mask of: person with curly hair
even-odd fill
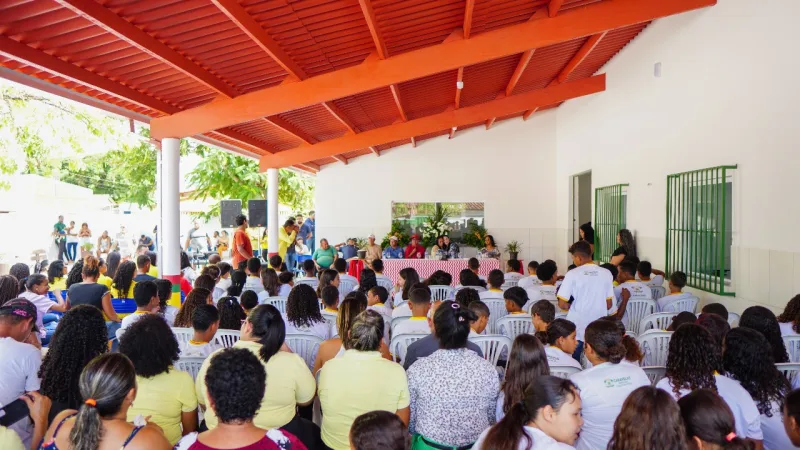
[[[678,402],[686,431],[686,436],[692,449],[748,450],[754,450],[759,447],[751,439],[746,439],[735,431],[734,416],[728,405],[718,394],[709,389],[698,389],[681,398]]]
[[[786,348],[781,335],[780,326],[773,312],[767,308],[760,306],[751,306],[744,310],[739,321],[739,327],[743,327],[752,329],[760,333],[766,338],[770,345],[773,357],[776,363],[784,363],[790,361]]]
[[[127,421],[126,416],[137,395],[136,373],[133,366],[128,358],[118,353],[109,353],[95,358],[86,366],[77,381],[82,401],[77,411],[73,410],[65,410],[56,416],[44,438],[41,446],[41,450],[86,450],[109,449],[142,450],[167,450],[171,448],[160,429],[154,425],[139,426]]]
[[[197,382],[204,382],[210,401],[209,407],[223,425],[200,433],[191,433],[182,438],[175,448],[179,450],[214,450],[234,448],[263,449],[271,450],[288,449],[298,450],[307,448],[298,438],[287,431],[273,428],[266,432],[253,423],[259,409],[266,387],[266,372],[256,355],[245,349],[229,348],[213,354],[204,379]]]
[[[330,326],[321,315],[318,298],[312,287],[303,284],[299,284],[293,288],[289,294],[286,305],[286,332],[291,333],[308,334],[316,336],[324,340],[331,338],[332,331]]]
[[[465,308],[469,307],[470,304],[475,301],[480,301],[480,297],[478,292],[474,289],[463,288],[457,291],[455,295],[455,301],[460,305]],[[469,271],[468,268],[464,270]]]
[[[298,406],[306,406],[312,403],[316,390],[316,381],[302,357],[290,351],[285,344],[286,329],[284,321],[278,309],[268,304],[259,306],[252,310],[241,329],[241,339],[234,344],[233,348],[246,350],[257,356],[266,373],[268,381],[257,412],[252,420],[254,425],[265,430],[273,428],[282,428],[298,437],[308,447],[314,446],[319,432],[313,422],[301,418],[296,412]],[[214,353],[204,361],[198,373],[195,389],[199,403],[206,406],[205,418],[208,429],[212,430],[220,425],[220,419],[216,414],[212,406],[212,398],[204,381],[215,356],[225,350],[221,350]]]
[[[79,283],[84,280],[82,278],[83,261],[79,259],[72,267],[69,271],[66,278],[65,283],[67,290],[74,284]]]
[[[750,394],[756,405],[760,414],[761,428],[764,440],[764,449],[769,450],[789,449],[793,447],[784,428],[781,408],[791,388],[785,376],[776,368],[769,344],[764,336],[756,331],[748,328],[739,327],[731,330],[726,337],[723,358],[723,365],[728,376],[739,382],[744,389]]]
[[[606,450],[688,450],[685,430],[680,410],[675,400],[665,391],[649,386],[642,386],[632,392],[623,403],[622,409],[614,424],[614,430]]]
[[[619,246],[612,254],[610,263],[617,266],[624,260],[629,257],[637,257],[636,245],[632,233],[627,229],[621,229],[616,236],[616,241]]]
[[[796,335],[800,334],[800,293],[791,299],[786,305],[782,313],[777,318],[780,328],[782,336]]]
[[[112,281],[111,294],[113,298],[122,299],[133,299],[133,289],[135,285],[133,279],[136,273],[136,264],[131,261],[124,261],[118,267]]]
[[[59,322],[52,340],[42,362],[38,374],[41,380],[39,392],[53,400],[49,418],[51,422],[56,415],[67,409],[78,409],[82,402],[79,386],[79,378],[82,371],[91,360],[108,351],[108,343],[107,330],[102,313],[96,308],[87,305],[75,306],[67,311]]]
[[[722,352],[723,344],[725,340],[725,337],[731,329],[729,323],[717,314],[709,313],[701,313],[695,322],[697,324],[707,329],[713,337],[721,352]]]
[[[750,394],[737,382],[721,374],[724,370],[720,349],[709,332],[698,324],[683,324],[674,332],[670,341],[666,367],[666,375],[655,386],[668,392],[677,400],[693,391],[700,389],[709,389],[719,394],[729,406],[736,419],[736,434],[758,441],[763,439],[759,412]]]
[[[565,450],[572,449],[581,431],[583,423],[581,416],[582,401],[576,385],[570,381],[554,376],[544,375],[535,378],[524,390],[522,400],[512,405],[507,415],[495,425],[483,431],[473,447],[474,450]]]
[[[136,402],[127,412],[127,420],[132,422],[137,415],[150,416],[152,421],[161,427],[167,440],[174,446],[182,436],[197,430],[197,411],[198,403],[191,374],[171,368],[180,356],[178,341],[169,326],[160,316],[148,314],[131,325],[120,339],[120,352],[132,361],[136,374]]]
[[[174,326],[179,327],[188,328],[192,326],[192,315],[195,308],[201,304],[206,304],[213,305],[213,301],[211,291],[203,288],[195,288],[187,296],[184,302],[175,317]]]
[[[578,450],[606,448],[613,433],[614,423],[621,410],[625,398],[638,387],[651,385],[649,378],[641,368],[623,362],[627,351],[623,343],[623,335],[615,323],[607,320],[595,320],[586,327],[585,336],[585,354],[592,367],[570,376],[570,380],[579,388],[582,401],[582,413],[585,422],[576,446]]]
[[[550,369],[548,361],[548,356],[541,342],[535,336],[528,334],[521,334],[515,338],[512,345],[507,369],[496,404],[496,418],[499,422],[511,409],[514,405],[523,400],[526,387],[536,380],[540,376],[550,375]]]
[[[227,296],[217,300],[217,308],[219,312],[220,319],[219,324],[219,329],[232,330],[239,330],[247,316],[245,314],[237,298],[232,296]]]
[[[372,450],[378,448],[384,450],[408,450],[410,446],[410,439],[407,428],[403,422],[397,415],[387,411],[371,411],[358,416],[354,421],[350,431],[350,445],[353,450]]]
[[[361,273],[360,278],[357,282],[358,284],[358,290],[366,295],[374,287],[378,286],[375,272],[369,268],[364,268]]]

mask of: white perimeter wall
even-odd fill
[[[453,141],[444,136],[420,142],[416,149],[409,145],[387,151],[379,157],[368,155],[352,160],[349,165],[337,164],[326,165],[318,174],[316,187],[317,239],[325,237],[336,244],[348,236],[365,237],[372,232],[381,240],[391,226],[391,202],[484,202],[486,225],[500,245],[512,239],[520,241],[524,247],[520,259],[555,258],[556,246],[555,224],[556,204],[555,196],[555,112],[550,110],[524,123],[521,119],[499,123],[488,132],[482,127],[457,132]]]

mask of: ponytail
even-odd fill
[[[84,260],[83,265],[82,272],[82,276],[92,278],[99,277],[100,273],[99,266],[99,262],[96,257],[91,255],[87,255]]]
[[[27,279],[25,286],[30,291],[35,286],[41,284],[47,280],[47,277],[42,274],[37,273],[30,275]]]
[[[485,438],[481,448],[495,450],[515,450],[519,448],[533,448],[533,443],[530,437],[524,432],[524,428],[534,417],[530,414],[522,401],[513,404],[501,421],[491,428]],[[524,439],[525,445],[518,445]]]
[[[258,306],[251,311],[247,321],[252,325],[252,335],[261,345],[259,352],[259,356],[265,364],[278,352],[284,343],[286,334],[285,328],[285,324],[278,309],[272,305],[267,304]]]
[[[688,439],[698,438],[702,441],[718,446],[725,450],[753,450],[755,446],[754,442],[736,435],[734,417],[729,406],[720,396],[710,389],[698,389],[683,397],[678,402],[686,429]]]

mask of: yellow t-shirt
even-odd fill
[[[146,274],[155,278],[159,278],[158,269],[157,267],[151,265],[149,270]]]
[[[112,285],[113,281],[110,277],[101,274],[99,277],[97,282],[106,286],[111,290]]]
[[[322,423],[322,438],[325,444],[335,450],[350,450],[349,432],[355,418],[362,414],[370,411],[381,410],[393,413],[410,405],[410,398],[406,374],[401,365],[383,358],[379,352],[362,352],[355,350],[347,350],[342,357],[332,359],[326,362],[319,376],[319,396],[322,410],[324,411]]]
[[[14,431],[0,425],[0,449],[7,450],[26,450],[18,434]]]
[[[120,294],[119,290],[115,287],[111,287],[110,290],[112,298],[117,298],[117,299],[121,298],[132,299],[134,298],[134,288],[137,282],[133,281],[132,281],[129,289],[127,295],[120,295]]]
[[[137,377],[137,393],[135,401],[128,411],[127,419],[130,423],[139,414],[145,417],[152,416],[150,420],[160,426],[171,445],[175,445],[180,439],[182,435],[181,422],[181,413],[196,411],[198,404],[194,389],[194,383],[190,374],[171,368],[168,372],[162,373],[151,378]]]
[[[301,403],[306,403],[314,398],[316,386],[315,380],[304,360],[297,354],[279,351],[264,365],[267,377],[266,390],[260,407],[253,421],[254,425],[263,429],[282,427],[292,420],[296,413],[296,404]],[[204,405],[209,405],[204,378],[215,352],[210,355],[204,362],[196,379],[196,393],[200,403]],[[259,359],[263,363],[258,353],[261,347],[260,343],[240,340],[235,343],[233,347],[247,349],[253,352]],[[213,410],[207,407],[204,415],[208,428],[212,429],[217,426],[218,420]]]
[[[54,282],[50,284],[50,290],[51,292],[56,291],[62,291],[67,289],[66,286],[66,279],[64,278],[54,278]]]

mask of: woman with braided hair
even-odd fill
[[[237,298],[232,296],[221,297],[217,302],[217,310],[218,308],[220,318],[219,329],[228,330],[240,330],[242,323],[247,317]]]
[[[320,337],[321,339],[326,340],[330,338],[332,333],[331,327],[322,316],[320,311],[319,302],[316,293],[312,287],[304,284],[298,284],[291,290],[287,299],[286,308],[286,333],[292,333],[309,334]]]
[[[795,335],[800,334],[800,294],[795,296],[788,302],[783,311],[777,318],[782,336]]]

